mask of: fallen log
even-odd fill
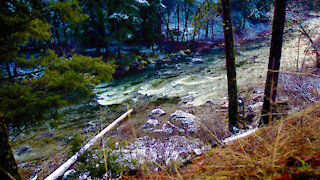
[[[88,150],[90,146],[92,146],[95,142],[101,138],[109,131],[134,110],[132,109],[129,110],[123,114],[104,129],[98,134],[94,137],[84,146],[75,154],[71,157],[57,169],[47,177],[46,176],[45,180],[54,180],[62,176],[65,171],[75,162],[80,155],[81,154]]]

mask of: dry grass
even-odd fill
[[[209,152],[201,156],[196,157],[190,164],[182,168],[179,172],[183,179],[316,179],[320,177],[320,103],[301,112],[297,113],[287,118],[279,120],[274,122],[270,125],[263,127],[254,134],[223,146],[213,149]],[[180,177],[169,177],[161,173],[154,174],[152,179],[175,179]]]

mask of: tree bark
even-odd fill
[[[158,22],[159,20],[158,24],[159,22],[158,26],[159,42],[158,41],[159,51],[162,52],[162,25],[161,10],[161,1],[159,0],[158,5],[159,3],[158,12],[159,10],[158,15]]]
[[[198,21],[196,18],[194,21],[194,27],[192,41],[194,41],[197,34],[196,34],[198,30],[198,27],[200,30],[199,26],[200,26]],[[200,10],[198,6],[195,16],[196,17],[200,14]]]
[[[178,34],[181,32],[180,31],[180,4],[178,4],[177,9],[177,21],[178,25],[177,26]],[[178,36],[177,34],[177,42],[179,42],[179,34]]]
[[[12,179],[12,177],[15,179],[20,180],[21,178],[17,164],[14,158],[14,157],[10,142],[9,143],[9,138],[6,125],[4,120],[0,114],[0,160],[0,176],[5,179]]]
[[[233,131],[233,127],[238,127],[238,122],[239,118],[238,107],[237,86],[236,76],[235,57],[235,50],[233,34],[231,16],[230,7],[230,1],[228,0],[221,0],[222,6],[223,25],[225,41],[226,62],[227,72],[228,85],[229,115],[229,128],[232,133]]]
[[[184,41],[184,37],[186,37],[186,41],[184,42],[188,42],[188,26],[189,14],[189,10],[190,12],[188,5],[187,0],[184,0],[184,4],[185,16],[185,23],[184,32],[182,37],[182,41]]]
[[[277,88],[278,78],[280,66],[281,53],[283,38],[285,18],[286,0],[275,0],[274,9],[275,7],[274,14],[271,42],[269,61],[268,68],[267,77],[265,87],[264,103],[263,103],[261,119],[260,124],[265,123],[263,124],[268,124],[273,118],[273,113],[275,109],[275,101],[277,92]]]

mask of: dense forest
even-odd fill
[[[198,155],[198,149],[204,150],[207,145],[213,147],[220,146],[225,138],[264,126],[287,115],[319,102],[320,96],[319,68],[320,68],[319,4],[318,0],[159,0],[48,0],[36,1],[2,0],[0,4],[0,80],[0,149],[0,174],[11,179],[45,178],[65,161],[71,153],[76,153],[88,140],[92,136],[101,130],[130,106],[135,108],[129,122],[123,123],[93,150],[82,155],[73,169],[73,178],[79,179],[98,178],[136,178],[144,172],[154,178],[151,174],[158,170],[175,172],[180,179],[178,163],[170,163],[178,160],[190,162],[190,150]],[[164,150],[173,147],[167,158],[163,155],[151,155],[160,149],[148,149],[151,143],[163,143]],[[54,148],[41,157],[31,155],[46,151],[37,146],[51,144],[60,147],[55,157],[48,157],[54,152]],[[138,143],[145,148],[144,153],[149,161],[137,158],[141,152],[131,147]],[[132,152],[126,158],[118,147]],[[186,149],[174,153],[174,149],[184,145]],[[97,153],[97,149],[103,149],[103,153]],[[286,57],[298,53],[297,57]],[[293,48],[289,47],[289,43],[294,43]],[[64,179],[70,176],[66,173]],[[21,174],[18,167],[22,167]]]

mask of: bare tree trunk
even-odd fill
[[[186,38],[186,43],[188,40],[188,28],[187,30],[188,26],[189,12],[187,2],[187,0],[184,0],[185,15],[185,23],[184,32],[182,38],[182,42],[184,39],[185,36]]]
[[[261,119],[260,124],[265,123],[263,124],[268,124],[273,118],[273,112],[275,109],[275,101],[277,92],[277,88],[278,78],[280,66],[281,53],[283,38],[284,26],[285,20],[286,0],[275,0],[274,9],[275,7],[274,14],[271,43],[269,60],[267,76],[265,87],[264,103],[263,103]]]
[[[21,178],[17,164],[14,158],[14,157],[10,142],[9,143],[9,138],[5,121],[2,117],[1,113],[0,116],[0,163],[0,177],[3,177],[0,179],[15,179],[20,180]]]
[[[180,6],[178,3],[177,10],[177,23],[178,23],[177,27],[178,33],[179,34],[180,32]],[[179,40],[179,35],[178,36],[177,34],[177,43]]]
[[[207,21],[206,26],[206,34],[205,35],[206,39],[208,39],[209,29],[209,21]]]
[[[172,33],[169,28],[169,22],[166,21],[166,19],[163,19],[165,24],[166,24],[167,30],[167,41],[169,41],[169,37],[173,43],[175,41],[173,37]]]
[[[173,38],[171,34],[170,27],[170,14],[168,9],[167,11],[167,21],[164,17],[164,21],[166,25],[167,29],[167,41],[169,41],[169,37],[170,35],[172,39]]]
[[[205,35],[206,39],[208,39],[209,29],[209,17],[208,19],[207,15],[205,16],[206,20],[206,24]],[[210,2],[206,1],[207,5],[206,8],[206,12],[208,15],[209,10],[209,3]]]
[[[159,22],[158,26],[159,40],[158,44],[160,53],[162,50],[162,24],[161,13],[161,9],[160,0],[159,1],[159,8],[158,12],[159,10],[158,14],[158,18]]]
[[[198,20],[195,19],[194,22],[194,28],[192,40],[194,41],[197,34],[198,26],[200,26]],[[198,15],[200,12],[200,10],[198,6],[195,16],[199,16]]]
[[[221,0],[222,6],[223,25],[225,41],[226,62],[227,72],[228,86],[229,116],[229,128],[232,133],[233,131],[233,127],[238,127],[239,116],[238,109],[237,83],[236,78],[235,56],[235,50],[233,34],[231,17],[231,13],[230,11],[231,9],[229,0]]]

